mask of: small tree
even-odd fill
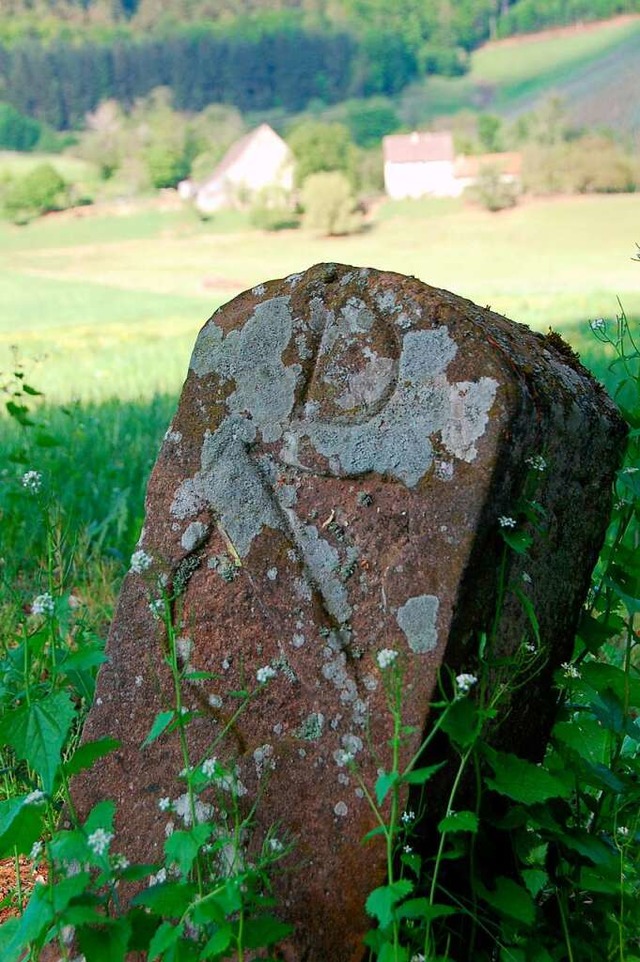
[[[68,204],[68,185],[54,167],[50,164],[40,164],[23,177],[13,180],[5,190],[4,205],[7,216],[15,223],[23,224],[38,216],[48,212],[65,208]]]
[[[505,180],[500,170],[493,165],[489,164],[480,167],[476,183],[471,190],[471,196],[475,199],[487,210],[494,212],[515,206],[518,199],[518,189],[516,184]]]
[[[290,194],[282,188],[274,185],[262,189],[254,196],[250,211],[250,221],[256,227],[263,230],[274,231],[298,227],[300,219],[292,207]]]
[[[301,198],[304,214],[303,224],[306,228],[318,230],[327,235],[342,235],[354,232],[361,226],[362,218],[356,207],[355,199],[348,178],[339,171],[316,173],[308,177],[303,184]]]
[[[347,127],[340,123],[326,123],[310,119],[296,126],[287,139],[296,161],[295,174],[296,183],[301,186],[310,175],[322,172],[341,171],[352,182],[355,178],[355,150]]]

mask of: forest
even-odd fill
[[[467,71],[469,52],[488,39],[555,25],[602,18],[640,10],[640,0],[469,0],[422,3],[417,0],[400,0],[391,5],[381,0],[213,0],[183,0],[168,7],[162,0],[59,0],[0,0],[0,98],[23,113],[60,130],[76,129],[101,101],[114,98],[127,107],[160,85],[171,89],[175,106],[185,111],[199,111],[212,102],[225,103],[247,112],[278,108],[299,112],[312,103],[332,104],[354,97],[395,94],[414,79],[433,74],[455,76]]]

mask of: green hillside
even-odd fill
[[[640,16],[628,16],[596,24],[555,29],[532,35],[488,43],[473,53],[469,74],[459,78],[431,78],[408,89],[399,100],[402,118],[412,126],[419,126],[439,116],[456,113],[466,109],[481,109],[507,116],[532,108],[537,101],[553,94],[562,97],[570,119],[578,125],[611,127],[621,131],[640,132],[640,100],[637,95],[640,78]]]

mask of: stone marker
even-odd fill
[[[185,789],[176,776],[183,764],[175,734],[140,749],[156,713],[173,704],[162,623],[150,609],[151,580],[164,577],[168,592],[183,590],[175,612],[181,657],[191,670],[213,672],[215,679],[186,683],[185,705],[203,714],[188,730],[193,759],[204,759],[216,732],[238,705],[230,693],[256,684],[257,671],[269,665],[276,673],[215,752],[237,768],[249,804],[261,785],[257,837],[275,823],[295,841],[289,872],[275,881],[281,915],[297,928],[284,953],[289,962],[355,962],[362,959],[366,896],[386,877],[383,846],[360,841],[376,824],[347,760],[353,757],[365,783],[372,788],[378,768],[387,764],[391,724],[376,656],[384,648],[396,649],[405,673],[404,718],[417,731],[407,744],[407,760],[420,744],[439,669],[474,672],[478,632],[490,623],[502,546],[498,518],[515,515],[532,457],[543,456],[549,467],[540,477],[536,495],[547,511],[548,532],[526,559],[527,587],[539,621],[546,665],[511,707],[509,724],[501,728],[501,747],[540,758],[553,711],[551,671],[570,655],[576,622],[606,523],[610,484],[625,432],[612,404],[556,335],[538,335],[462,298],[400,275],[335,265],[319,265],[300,275],[258,286],[216,311],[197,339],[176,417],[167,433],[149,484],[140,549],[154,560],[148,571],[130,573],[125,580],[85,737],[116,736],[123,746],[75,783],[75,798],[81,815],[104,796],[117,800],[115,849],[144,862],[160,860],[169,816],[157,807],[160,797],[177,798]],[[498,644],[513,652],[527,635],[527,614],[516,604],[508,606]],[[513,554],[507,576],[521,579],[523,560]]]

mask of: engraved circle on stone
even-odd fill
[[[345,334],[337,321],[330,321],[325,329],[304,397],[304,412],[301,419],[318,423],[354,424],[365,423],[381,412],[395,391],[398,379],[400,346],[395,328],[384,319],[375,315],[369,331]]]

